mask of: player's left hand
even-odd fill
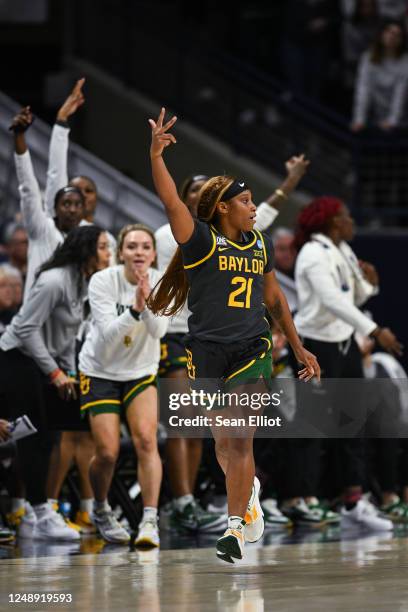
[[[316,356],[302,346],[295,351],[295,356],[298,362],[306,366],[298,372],[299,379],[307,382],[315,376],[319,382],[320,381],[321,373],[320,367],[317,360]]]

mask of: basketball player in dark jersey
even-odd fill
[[[193,217],[179,197],[175,183],[167,169],[162,156],[164,148],[177,141],[169,131],[176,121],[176,116],[163,125],[165,109],[162,109],[157,121],[149,120],[152,130],[151,158],[153,178],[158,195],[164,203],[174,237],[179,246],[159,285],[149,300],[149,306],[153,312],[169,315],[175,314],[185,302],[188,294],[188,307],[192,313],[189,319],[189,332],[186,343],[188,376],[194,381],[201,379],[217,379],[225,383],[237,383],[271,376],[271,346],[269,325],[264,316],[266,306],[272,318],[285,334],[299,362],[305,366],[299,373],[299,378],[307,382],[314,376],[320,377],[320,369],[315,356],[304,349],[298,336],[285,298],[276,280],[273,268],[273,252],[270,239],[261,232],[254,231],[256,208],[250,191],[245,182],[226,176],[213,177],[204,184],[199,195],[197,219]],[[254,479],[253,436],[256,431],[252,427],[243,438],[215,435],[217,459],[225,474],[228,503],[228,529],[217,542],[217,557],[229,562],[242,558],[245,540],[252,542],[259,539],[263,532],[263,518],[258,496],[260,482]]]

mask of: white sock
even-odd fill
[[[23,498],[12,498],[11,501],[11,512],[15,512],[21,508],[21,507],[25,507],[25,499]]]
[[[84,499],[80,499],[80,511],[85,512],[89,514],[91,513],[93,508],[94,500],[93,498],[88,498]]]
[[[38,519],[42,518],[44,515],[50,512],[50,506],[48,502],[44,503],[35,505],[32,506],[35,513]]]
[[[142,521],[148,520],[152,520],[157,521],[157,508],[153,507],[151,507],[145,506],[143,512]]]
[[[99,513],[102,512],[107,512],[111,511],[111,508],[107,500],[105,499],[104,501],[100,502],[94,500],[94,507],[95,511]]]
[[[229,516],[228,519],[228,528],[233,529],[242,529],[244,520],[242,517],[236,516]]]
[[[194,501],[194,496],[191,494],[188,494],[178,497],[173,500],[173,503],[176,509],[180,512],[182,512],[186,506],[190,503]]]

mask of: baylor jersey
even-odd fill
[[[254,338],[263,335],[270,329],[265,316],[265,307],[263,303],[263,274],[273,269],[273,250],[270,238],[256,230],[244,233],[242,242],[231,241],[217,231],[215,226],[196,220],[194,233],[188,242],[180,245],[183,257],[184,268],[188,277],[190,288],[188,296],[188,306],[191,313],[188,322],[190,337],[221,343],[225,343]]]

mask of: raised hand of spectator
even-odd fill
[[[374,286],[379,286],[379,278],[378,273],[374,265],[364,261],[359,260],[359,264],[365,278],[368,282]]]
[[[8,421],[1,419],[0,420],[0,442],[5,442],[10,438],[9,425]]]
[[[310,161],[306,159],[304,153],[299,156],[294,156],[289,159],[285,164],[286,169],[289,177],[293,178],[299,182],[306,172],[309,165],[310,165]]]
[[[71,115],[75,113],[80,106],[82,106],[85,100],[82,90],[82,88],[85,82],[85,78],[80,78],[76,83],[74,87],[69,95],[59,110],[57,114],[57,120],[60,121],[66,122]]]

